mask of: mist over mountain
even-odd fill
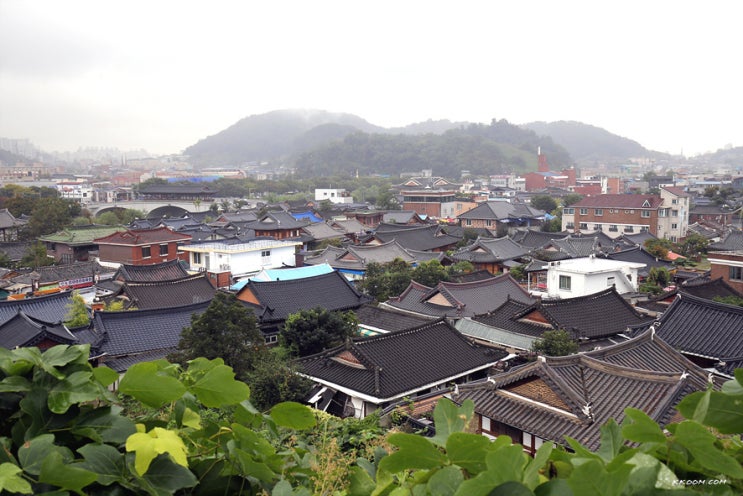
[[[619,161],[624,161],[630,158],[641,157],[655,157],[668,156],[659,152],[650,151],[635,141],[613,134],[606,130],[595,126],[574,121],[557,121],[555,122],[535,122],[524,124],[520,127],[531,130],[542,136],[549,136],[554,141],[564,147],[578,164]]]
[[[240,165],[265,161],[296,167],[299,173],[310,175],[349,174],[388,174],[433,169],[435,174],[458,177],[463,169],[475,174],[521,173],[536,169],[536,154],[539,146],[547,156],[550,166],[557,168],[575,165],[620,162],[636,157],[667,157],[667,155],[648,150],[635,141],[611,133],[595,126],[572,121],[542,122],[514,125],[503,119],[486,124],[433,120],[392,128],[377,126],[356,115],[315,110],[279,110],[247,117],[214,135],[203,139],[184,151],[196,166]]]

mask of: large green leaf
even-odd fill
[[[119,374],[114,370],[102,365],[93,368],[93,374],[96,379],[104,386],[108,386],[114,383],[119,378]]]
[[[162,455],[155,458],[150,465],[146,473],[143,477],[150,485],[159,490],[160,494],[173,494],[185,488],[196,486],[199,482],[195,475],[186,467],[173,462],[171,458]]]
[[[446,456],[433,444],[426,438],[417,435],[402,433],[396,433],[389,436],[388,441],[399,448],[399,450],[381,460],[378,467],[391,473],[396,473],[404,470],[413,469],[428,469],[438,467],[444,465],[447,461]]]
[[[627,408],[625,411],[625,421],[622,427],[622,435],[628,440],[641,443],[648,442],[664,443],[666,439],[659,425],[641,410],[633,408]]]
[[[527,456],[523,451],[523,446],[516,444],[503,447],[493,452],[488,453],[486,457],[487,471],[495,476],[495,480],[500,484],[510,481],[516,481],[521,482],[523,478],[524,470],[528,462]]]
[[[71,346],[65,345],[57,345],[46,350],[42,355],[42,360],[51,367],[59,367],[74,363],[87,366],[90,348],[89,345],[75,345]]]
[[[101,407],[90,410],[79,417],[71,428],[71,432],[78,435],[85,436],[98,442],[102,442],[114,444],[123,444],[130,435],[136,432],[136,427],[134,422],[122,414],[120,407]]]
[[[54,453],[60,454],[64,461],[71,461],[73,458],[72,453],[65,447],[54,445],[54,435],[50,434],[44,434],[31,439],[18,449],[18,458],[21,466],[25,472],[34,475],[39,475],[41,471],[41,464],[47,455]]]
[[[678,409],[686,418],[696,420],[705,425],[713,427],[725,434],[743,433],[743,395],[715,391],[695,392],[687,396],[678,404]],[[735,387],[729,387],[728,390],[736,391]]]
[[[471,400],[467,400],[459,407],[449,399],[443,398],[438,401],[434,411],[434,418],[436,434],[431,440],[440,446],[445,446],[448,437],[451,433],[458,432],[463,432],[468,423],[472,418],[474,410],[474,404]]]
[[[293,402],[284,402],[278,404],[271,409],[270,414],[271,417],[277,425],[299,430],[314,427],[316,424],[316,420],[312,411],[308,406]]]
[[[108,445],[96,444],[91,443],[83,446],[77,450],[83,457],[84,461],[78,467],[86,469],[97,474],[97,483],[107,486],[115,482],[125,482],[129,474],[129,471],[126,465],[125,455],[112,446]]]
[[[624,439],[623,441],[621,429],[614,419],[612,418],[600,428],[601,435],[600,439],[601,441],[600,446],[596,453],[605,461],[607,462],[614,458],[620,451],[623,445]]]
[[[158,427],[154,428],[148,432],[145,432],[145,427],[141,424],[137,424],[137,428],[138,432],[129,436],[126,442],[126,451],[135,453],[135,470],[140,475],[146,473],[152,461],[160,454],[168,453],[175,462],[185,467],[188,467],[187,454],[187,450],[185,445],[177,432]]]
[[[82,489],[96,481],[97,475],[93,472],[65,462],[61,454],[57,452],[52,452],[43,459],[38,481],[55,486],[61,489],[70,490],[84,496]]]
[[[619,496],[623,494],[623,492],[629,481],[629,475],[633,467],[632,465],[624,464],[616,470],[611,472],[607,471],[599,460],[591,459],[575,467],[568,480],[568,483],[576,496],[588,495]]]
[[[371,494],[375,487],[375,482],[370,475],[367,470],[359,466],[354,466],[349,469],[349,476],[348,480],[349,484],[348,491],[348,496],[367,496]]]
[[[78,371],[69,375],[63,380],[53,387],[49,393],[48,402],[48,406],[51,411],[58,414],[64,413],[74,404],[93,401],[99,398],[100,395],[99,386],[92,381],[93,377],[92,371]]]
[[[159,373],[161,366],[156,362],[143,362],[130,367],[122,379],[119,387],[119,391],[135,398],[151,407],[158,408],[181,397],[186,392],[186,388],[178,379],[164,373]]]
[[[537,450],[533,458],[528,463],[522,479],[523,483],[532,490],[538,486],[540,482],[539,472],[548,462],[553,449],[553,444],[549,442],[544,442]]]
[[[205,373],[190,389],[205,406],[214,408],[229,405],[234,405],[248,399],[250,392],[249,387],[243,382],[234,380],[235,375],[232,369],[225,365],[218,365]]]
[[[0,393],[17,392],[27,392],[31,390],[32,384],[27,378],[20,376],[9,376],[0,381]]]
[[[261,481],[269,483],[276,479],[279,476],[266,464],[257,460],[249,453],[243,450],[237,448],[231,451],[231,453],[238,461],[241,469],[241,474],[246,477],[253,477]]]
[[[463,481],[464,477],[461,470],[458,468],[453,466],[449,466],[435,472],[429,480],[427,484],[427,492],[432,496],[453,496]]]
[[[486,469],[485,457],[490,444],[490,440],[484,436],[475,434],[456,432],[449,435],[446,444],[446,448],[447,454],[451,463],[467,470],[470,474],[475,475]]]
[[[12,493],[33,494],[33,491],[29,482],[20,475],[22,473],[22,469],[14,464],[10,463],[2,463],[0,466],[0,494],[6,491]]]
[[[675,432],[675,439],[681,444],[691,453],[699,464],[709,470],[739,479],[743,479],[743,468],[738,460],[719,449],[715,445],[717,438],[703,426],[693,421],[684,421],[677,426]]]

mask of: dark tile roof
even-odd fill
[[[259,219],[245,224],[246,228],[264,231],[273,231],[293,229],[298,229],[308,225],[308,222],[303,220],[301,221],[294,218],[290,213],[282,211],[272,211],[267,213]]]
[[[130,299],[130,305],[140,309],[166,308],[211,301],[216,291],[207,278],[206,273],[201,273],[176,280],[152,282],[126,282],[121,291]]]
[[[160,227],[160,228],[137,230],[130,229],[125,231],[116,232],[112,234],[93,240],[94,243],[101,244],[107,244],[131,246],[135,246],[144,245],[152,243],[160,243],[178,241],[191,241],[191,236],[181,233],[174,232],[166,227]]]
[[[435,225],[412,228],[395,229],[385,229],[381,230],[378,228],[373,237],[383,243],[395,241],[403,247],[407,249],[422,251],[451,248],[463,239],[462,238],[443,233],[440,227]]]
[[[191,325],[191,315],[200,315],[209,306],[208,302],[179,307],[115,312],[98,311],[94,316],[94,325],[96,342],[92,343],[93,350],[90,355],[105,355],[109,357],[116,357],[160,350],[176,348],[180,340],[181,330]]]
[[[414,211],[410,211],[402,210],[400,211],[388,211],[383,214],[383,222],[385,223],[406,224],[412,221],[418,224],[422,224],[423,222],[419,215]]]
[[[743,307],[724,304],[686,294],[677,297],[655,325],[656,334],[674,348],[686,354],[709,358],[723,362],[743,359]],[[646,325],[635,327],[635,335],[647,329]]]
[[[73,344],[77,342],[77,338],[58,320],[54,322],[49,322],[33,318],[25,314],[23,311],[19,310],[17,314],[0,325],[0,347],[11,349],[17,347],[35,346],[42,341],[47,339],[60,344]]]
[[[634,262],[647,264],[644,269],[640,269],[639,274],[643,276],[647,276],[651,268],[665,268],[671,270],[674,266],[672,262],[666,261],[653,256],[640,246],[616,252],[612,252],[605,254],[605,258],[627,262]]]
[[[0,253],[4,254],[12,261],[20,261],[25,255],[28,250],[32,245],[32,242],[7,242],[3,243],[0,243]]]
[[[548,244],[559,252],[566,255],[570,258],[576,258],[587,257],[599,253],[602,246],[598,237],[578,237],[566,236],[568,237],[553,240]]]
[[[489,279],[494,276],[487,270],[483,269],[467,273],[456,275],[452,277],[450,282],[461,283],[473,282],[478,281]]]
[[[303,372],[319,382],[343,387],[374,398],[380,402],[405,395],[441,382],[450,381],[475,371],[485,369],[506,356],[506,352],[474,345],[442,319],[413,328],[368,338],[356,338],[339,347],[299,360]]]
[[[34,271],[40,276],[40,285],[90,278],[91,283],[96,272],[100,279],[111,279],[116,270],[109,267],[103,266],[93,260],[88,262],[77,262],[69,264],[39,267]],[[27,273],[14,277],[12,280],[17,283],[26,284],[31,284],[31,273]]]
[[[36,319],[47,322],[56,322],[63,321],[68,311],[67,307],[71,304],[73,291],[66,291],[46,296],[34,297],[18,300],[6,300],[0,301],[0,323],[3,323],[12,318],[21,310],[27,315]]]
[[[296,280],[260,282],[250,280],[237,294],[238,298],[255,311],[257,317],[261,323],[280,322],[284,320],[291,314],[306,309],[321,307],[332,311],[355,309],[370,301],[370,298],[358,292],[346,279],[341,273],[335,271],[330,273]],[[248,299],[259,304],[247,303]]]
[[[409,263],[416,261],[414,256],[393,240],[387,243],[376,245],[355,245],[344,248],[329,246],[324,250],[318,254],[306,258],[305,263],[311,265],[326,263],[336,269],[342,270],[343,269],[365,271],[367,263],[374,262],[382,264],[390,262],[398,258]]]
[[[122,264],[114,275],[114,279],[129,282],[150,282],[174,280],[181,279],[188,276],[188,272],[178,259],[171,261],[149,265],[136,265]]]
[[[743,251],[743,231],[731,231],[720,241],[716,243],[711,243],[708,247],[708,251]]]
[[[108,367],[119,373],[122,373],[135,364],[143,362],[164,359],[170,354],[176,351],[176,348],[167,348],[147,352],[117,357],[106,357],[105,364]]]
[[[423,325],[433,318],[427,318],[415,316],[367,304],[355,310],[360,325],[385,331],[397,331]]]
[[[445,225],[441,227],[443,231],[452,236],[463,238],[466,232],[474,232],[477,237],[482,238],[495,238],[496,236],[495,230],[491,230],[486,228],[465,227],[457,225]]]
[[[547,330],[563,329],[567,331],[576,339],[598,339],[624,333],[628,328],[650,320],[638,313],[612,287],[594,294],[574,298],[555,300],[540,300],[530,305],[512,301],[508,301],[498,308],[486,314],[474,316],[472,320],[497,328],[538,338]]]
[[[714,279],[703,278],[696,278],[685,281],[680,285],[679,290],[683,293],[705,299],[712,300],[716,297],[720,297],[724,298],[730,296],[743,297],[743,295],[732,287],[721,277]]]
[[[657,344],[644,338],[619,344],[620,350],[603,350],[603,356],[592,353],[541,359],[505,373],[490,377],[488,381],[461,386],[454,399],[459,402],[469,399],[474,400],[476,412],[491,419],[530,433],[544,439],[566,444],[566,437],[574,438],[589,449],[596,450],[600,442],[600,429],[611,417],[621,424],[624,418],[624,410],[629,407],[640,409],[661,425],[667,425],[675,413],[675,406],[688,393],[705,389],[707,385],[707,373],[685,361],[668,345]]]
[[[645,241],[652,239],[657,239],[657,237],[652,234],[648,231],[633,234],[623,233],[617,239],[625,242],[625,244],[629,244],[639,246],[644,246]]]
[[[634,194],[603,194],[600,195],[585,197],[575,204],[571,205],[571,208],[619,208],[624,209],[657,208],[661,205],[662,201],[661,197],[656,195]]]
[[[531,303],[535,301],[508,273],[503,275],[477,281],[463,283],[441,282],[435,287],[431,288],[412,281],[406,290],[398,297],[389,299],[384,305],[426,316],[440,317],[444,316],[453,317],[465,317],[485,313],[500,306],[509,298],[526,303]]]
[[[546,213],[528,205],[520,203],[512,203],[500,201],[489,201],[483,203],[472,209],[457,216],[458,219],[493,220],[501,221],[520,218],[529,218],[531,219],[543,217]]]
[[[545,232],[540,230],[530,229],[518,229],[511,237],[513,240],[522,245],[533,249],[536,248],[540,248],[548,244],[553,240],[563,238],[569,235],[571,233],[565,231],[561,232]]]
[[[506,237],[491,239],[483,239],[479,238],[472,244],[450,255],[453,260],[460,261],[467,261],[475,263],[490,263],[501,262],[518,258],[525,256],[529,253],[530,249]]]

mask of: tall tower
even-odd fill
[[[549,172],[549,167],[547,161],[546,156],[541,153],[541,147],[538,147],[538,172]]]

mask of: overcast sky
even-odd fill
[[[353,113],[376,125],[391,127],[432,119],[489,123],[494,117],[518,124],[534,121],[572,120],[598,126],[658,151],[691,155],[732,145],[743,146],[743,70],[740,57],[742,5],[738,0],[698,1],[572,1],[415,1],[411,0],[273,1],[153,1],[0,0],[0,137],[26,138],[46,150],[67,151],[89,146],[110,146],[126,150],[144,148],[153,153],[174,153],[251,115],[290,107]]]

